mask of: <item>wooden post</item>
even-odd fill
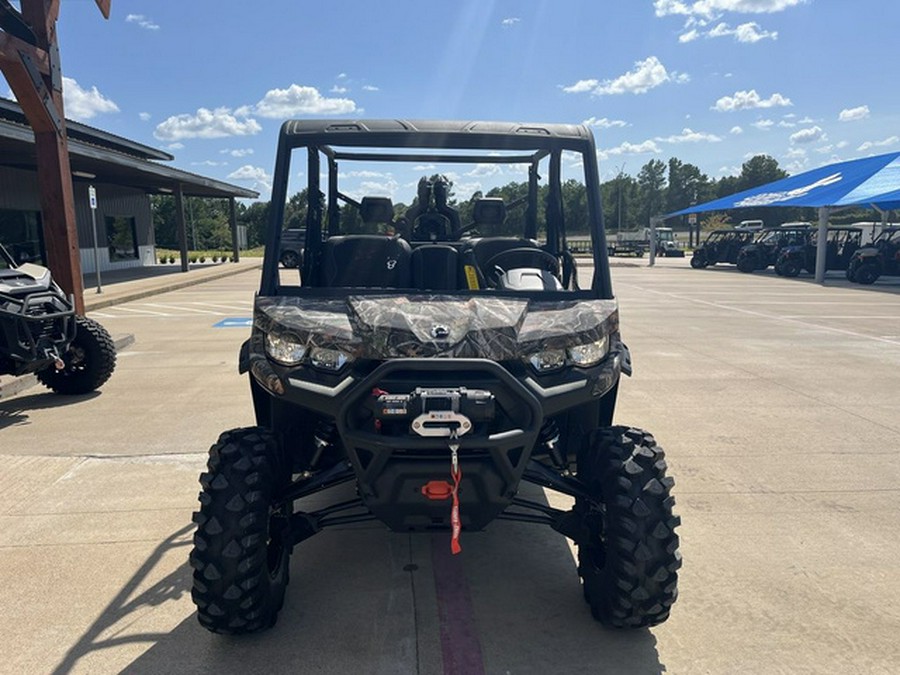
[[[0,31],[0,67],[23,110],[34,132],[43,226],[48,265],[56,282],[68,293],[74,295],[76,313],[84,314],[83,285],[74,204],[74,198],[68,153],[62,95],[62,82],[59,57],[56,41],[56,24],[60,0],[21,0],[21,16],[11,15],[10,22],[19,37]]]

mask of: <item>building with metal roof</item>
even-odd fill
[[[155,194],[173,194],[177,197],[190,196],[227,199],[231,201],[232,230],[236,237],[234,217],[234,198],[258,198],[258,192],[178,169],[165,163],[175,160],[171,154],[81,123],[66,120],[70,163],[73,180],[78,237],[83,272],[94,271],[94,251],[92,217],[88,188],[94,186],[96,193],[96,211],[97,245],[101,271],[154,264],[156,260],[155,244],[149,195]],[[0,240],[18,260],[45,261],[40,199],[37,180],[34,135],[20,106],[12,101],[0,98]]]

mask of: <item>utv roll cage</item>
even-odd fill
[[[360,208],[360,203],[342,192],[338,184],[339,164],[344,161],[430,163],[527,164],[529,168],[524,231],[521,235],[527,239],[537,239],[539,210],[543,205],[546,225],[546,251],[555,257],[567,256],[565,216],[562,207],[562,153],[568,151],[578,153],[583,163],[593,262],[593,275],[589,291],[565,292],[564,297],[613,298],[600,203],[598,170],[593,135],[582,125],[545,125],[537,126],[492,122],[373,120],[339,122],[320,120],[295,120],[284,123],[280,131],[268,228],[266,233],[267,247],[260,289],[260,295],[328,294],[327,289],[316,287],[314,270],[326,238],[342,235],[340,201]],[[302,270],[303,287],[281,287],[277,254],[285,215],[292,151],[306,148],[307,203],[305,252]],[[546,158],[549,162],[547,199],[544,205],[538,203],[539,163]],[[327,195],[322,188],[322,169],[326,171]],[[494,291],[480,289],[479,294],[490,294]],[[462,289],[454,292],[467,293],[472,291]]]

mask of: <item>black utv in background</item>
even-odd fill
[[[826,238],[826,271],[833,270],[847,271],[851,259],[855,252],[859,249],[863,231],[859,228],[843,227],[828,227]],[[774,266],[776,273],[781,276],[796,277],[804,270],[811,274],[815,273],[817,253],[817,229],[811,229],[805,243],[785,247],[781,249]]]
[[[812,227],[809,223],[771,228],[767,228],[759,232],[752,243],[744,246],[740,249],[737,260],[737,266],[740,271],[747,273],[766,269],[775,264],[782,249],[786,247],[805,245]]]
[[[854,253],[847,269],[847,278],[851,281],[866,285],[872,284],[882,276],[900,276],[900,227],[885,228],[874,241],[871,246],[861,248]]]
[[[42,384],[59,394],[84,394],[97,389],[108,380],[114,370],[116,359],[114,343],[105,329],[94,320],[74,314],[73,303],[52,280],[47,268],[31,263],[16,264],[4,248],[0,245],[0,375],[9,374],[17,376],[33,373]]]
[[[248,633],[272,626],[283,603],[293,546],[329,527],[378,519],[396,533],[447,531],[447,547],[459,554],[467,531],[479,530],[500,519],[547,525],[576,542],[584,597],[596,619],[610,626],[637,628],[665,622],[677,595],[677,571],[681,564],[672,486],[662,448],[647,431],[612,423],[621,374],[631,374],[631,358],[620,334],[618,306],[612,289],[602,220],[596,150],[592,133],[583,125],[525,125],[499,122],[351,121],[286,121],[280,134],[266,252],[250,338],[240,350],[240,371],[248,375],[257,426],[226,431],[211,448],[195,520],[192,595],[201,625],[217,633]],[[307,246],[300,275],[279,270],[280,239],[289,182],[301,172],[307,179]],[[399,185],[418,186],[396,196],[409,207],[396,218],[392,199],[382,193],[358,197],[360,169],[388,164]],[[503,176],[502,186],[518,180],[518,196],[508,202],[493,193],[455,194],[453,183],[438,171]],[[590,229],[592,265],[581,275],[567,243],[567,223]],[[558,509],[520,494],[522,480],[575,498],[572,509]],[[335,495],[328,506],[322,493],[349,482],[355,496]],[[585,198],[563,202],[563,185]],[[368,564],[364,559],[347,559],[346,566]]]
[[[694,250],[691,260],[691,266],[696,269],[700,269],[723,262],[737,264],[738,255],[742,247],[750,243],[754,236],[755,232],[750,230],[734,229],[726,230],[718,230],[710,233],[702,244]]]

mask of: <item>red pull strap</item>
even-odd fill
[[[452,489],[451,529],[452,533],[451,540],[451,552],[455,555],[460,553],[462,549],[459,540],[461,525],[459,513],[459,507],[458,490],[462,474],[461,469],[457,466],[456,471],[450,471],[454,482]]]

